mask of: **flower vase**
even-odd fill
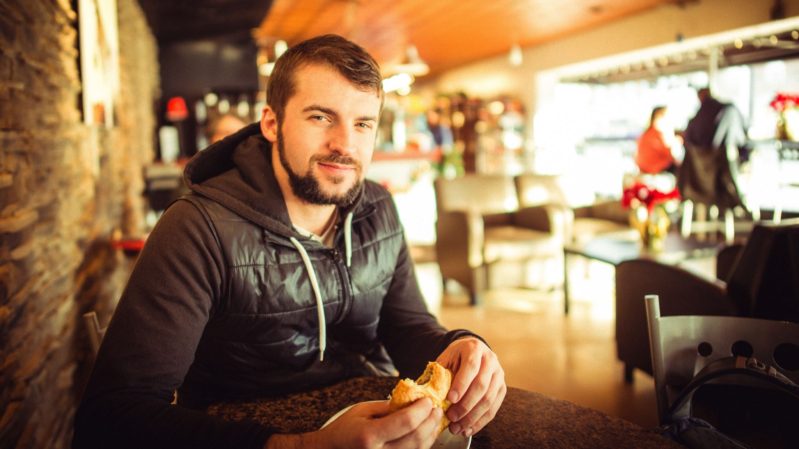
[[[639,232],[641,239],[641,243],[644,248],[654,251],[661,251],[664,247],[665,240],[671,224],[671,220],[665,210],[661,207],[655,207],[650,210],[646,207],[643,206],[633,209],[630,218],[631,225]]]
[[[780,121],[782,125],[782,131],[785,140],[799,141],[799,108],[792,108],[784,110],[781,116]]]

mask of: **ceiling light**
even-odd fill
[[[259,74],[266,77],[270,76],[274,68],[275,63],[273,62],[268,62],[258,66],[258,70]]]
[[[739,49],[743,48],[743,41],[740,39],[735,39],[734,44],[735,48]]]
[[[417,48],[413,45],[408,45],[406,49],[404,60],[399,64],[395,64],[390,68],[393,73],[406,73],[413,76],[422,76],[429,73],[429,66],[420,58]]]
[[[520,47],[518,44],[514,44],[511,48],[509,54],[509,61],[512,66],[517,67],[522,65],[523,61],[523,55]]]
[[[280,57],[288,48],[286,41],[282,40],[277,40],[274,45],[275,55],[276,59]]]
[[[791,33],[791,37],[795,40],[799,40],[799,31],[795,30],[794,29]]]
[[[260,75],[266,77],[270,76],[274,68],[276,60],[288,49],[288,44],[283,40],[276,40],[272,46],[266,45],[260,47],[257,57],[258,71]]]
[[[404,73],[398,73],[384,79],[383,78],[382,84],[384,92],[388,93],[393,92],[399,92],[402,96],[402,92],[407,90],[409,92],[411,84],[414,82],[414,77],[408,73],[402,72]]]

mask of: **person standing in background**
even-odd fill
[[[722,209],[731,209],[745,204],[737,184],[738,167],[741,161],[746,155],[747,133],[743,118],[739,110],[732,104],[720,102],[712,96],[708,87],[698,89],[697,93],[700,103],[700,107],[696,114],[689,122],[684,133],[685,149],[685,156],[678,178],[678,186],[683,197],[698,203],[717,206]]]
[[[668,172],[676,175],[678,165],[673,153],[682,143],[680,137],[675,135],[673,129],[668,122],[666,106],[657,106],[652,110],[649,128],[638,138],[635,160],[640,172],[647,174],[656,174],[664,172]]]

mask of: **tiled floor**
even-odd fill
[[[650,376],[637,371],[632,386],[622,381],[622,365],[616,358],[614,332],[614,271],[612,266],[598,262],[579,260],[570,261],[571,312],[567,317],[563,313],[563,295],[561,290],[549,292],[520,289],[504,289],[487,292],[483,307],[474,308],[468,305],[466,293],[458,292],[458,286],[449,285],[447,294],[442,294],[440,274],[436,263],[423,263],[416,265],[419,281],[432,310],[448,328],[465,328],[475,331],[486,339],[498,355],[505,370],[508,385],[535,391],[597,409],[647,427],[655,426],[657,422],[653,382]],[[691,265],[694,270],[707,271],[708,261],[700,261]]]

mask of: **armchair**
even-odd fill
[[[565,234],[567,243],[585,241],[601,234],[629,229],[629,212],[623,208],[620,201],[612,200],[571,208],[572,204],[562,184],[565,182],[561,176],[527,173],[516,175],[515,181],[521,207],[536,206],[546,204],[556,204],[562,206],[565,212]]]
[[[651,360],[648,343],[644,296],[651,294],[659,295],[662,316],[683,315],[709,315],[738,316],[785,320],[799,322],[799,221],[794,220],[790,223],[756,225],[743,247],[734,247],[722,250],[717,258],[717,275],[727,275],[722,279],[710,279],[674,266],[665,265],[651,260],[631,260],[620,263],[616,268],[616,338],[617,356],[624,364],[624,377],[627,382],[632,382],[635,367],[652,375]]]
[[[438,178],[434,183],[437,203],[436,242],[437,257],[444,282],[448,279],[456,280],[468,290],[472,304],[479,304],[481,292],[489,287],[492,268],[499,268],[503,262],[525,263],[534,259],[559,256],[562,250],[565,213],[560,206],[547,204],[519,209],[516,189],[512,177],[501,175],[467,175],[453,179]]]

